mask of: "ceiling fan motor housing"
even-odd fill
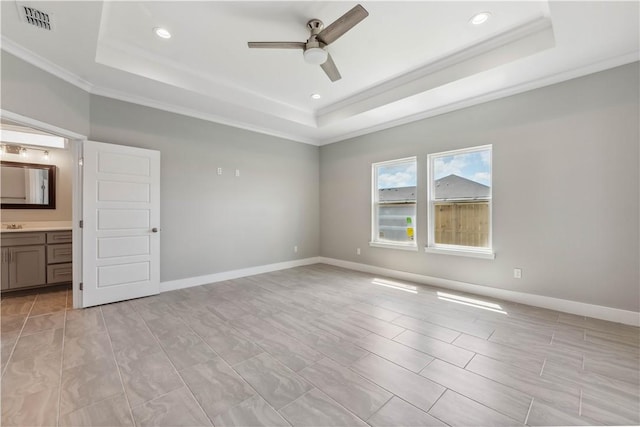
[[[318,19],[312,19],[308,21],[307,26],[310,31],[311,35],[316,35],[321,32],[324,28],[324,25],[322,21]]]

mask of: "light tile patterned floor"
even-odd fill
[[[240,426],[298,426],[534,425],[639,424],[639,348],[640,332],[638,328],[392,280],[323,265],[314,265],[233,280],[85,310],[71,310],[70,290],[57,290],[22,296],[6,296],[2,301],[2,425],[33,426],[37,425]],[[453,295],[440,300],[438,291]],[[456,300],[460,295],[478,301]]]

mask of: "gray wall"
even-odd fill
[[[4,51],[1,51],[1,74],[2,78],[1,91],[1,107],[6,110],[71,131],[84,135],[89,133],[90,96],[87,92],[56,77]]]
[[[159,150],[161,154],[161,221],[162,233],[161,256],[161,280],[166,281],[315,256],[319,255],[319,147],[268,136],[98,96],[91,96],[91,140]],[[215,174],[218,167],[223,169],[223,175]],[[235,169],[240,169],[240,177],[235,177]],[[293,251],[294,245],[298,245],[298,254]]]
[[[162,152],[162,257],[161,280],[165,281],[319,255],[483,285],[639,311],[639,198],[638,63],[320,148],[314,147],[105,98],[93,96],[2,51],[1,108],[107,142],[157,149]],[[419,155],[419,182],[426,183],[425,162],[428,153],[489,143],[494,144],[494,246],[498,257],[494,261],[370,248],[370,162]],[[421,248],[426,242],[426,194],[419,190],[418,239]],[[523,279],[512,279],[512,268],[523,268]],[[214,174],[217,167],[225,169],[222,177]],[[231,172],[240,168],[241,176],[236,178]],[[355,256],[356,247],[362,248],[362,256]],[[293,245],[299,245],[299,254],[293,254]]]
[[[319,255],[319,151],[317,147],[268,136],[89,94],[7,53],[2,50],[1,108],[69,130],[89,136],[91,140],[161,150],[161,280],[166,281],[315,256]],[[217,167],[223,167],[223,176],[215,175]],[[234,169],[240,169],[240,177],[233,176]],[[292,250],[296,244],[299,249],[297,254]]]
[[[321,208],[321,252],[323,256],[482,285],[636,311],[640,311],[639,244],[639,69],[637,63],[391,129],[320,147]],[[493,243],[497,259],[487,260],[423,253],[426,242],[426,156],[430,153],[493,143]],[[418,253],[369,246],[371,219],[371,163],[418,155]],[[523,268],[523,279],[513,279],[513,267]],[[355,255],[358,247],[362,248],[362,256]]]

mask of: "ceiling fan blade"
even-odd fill
[[[330,54],[329,54],[326,61],[320,66],[333,83],[334,82],[341,79],[341,76]]]
[[[266,48],[287,49],[304,49],[306,44],[303,42],[248,42],[248,48]]]
[[[323,30],[317,35],[318,40],[327,45],[332,43],[360,22],[370,14],[359,4],[358,4],[335,21]]]

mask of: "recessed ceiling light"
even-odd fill
[[[475,14],[468,22],[474,25],[480,25],[484,23],[490,18],[491,14],[490,12],[482,12]]]
[[[168,39],[171,38],[171,33],[167,30],[163,28],[159,27],[155,27],[153,31],[159,37],[164,39]]]
[[[318,93],[314,93],[310,95],[311,98],[315,100],[317,100],[321,98],[321,95]]]

